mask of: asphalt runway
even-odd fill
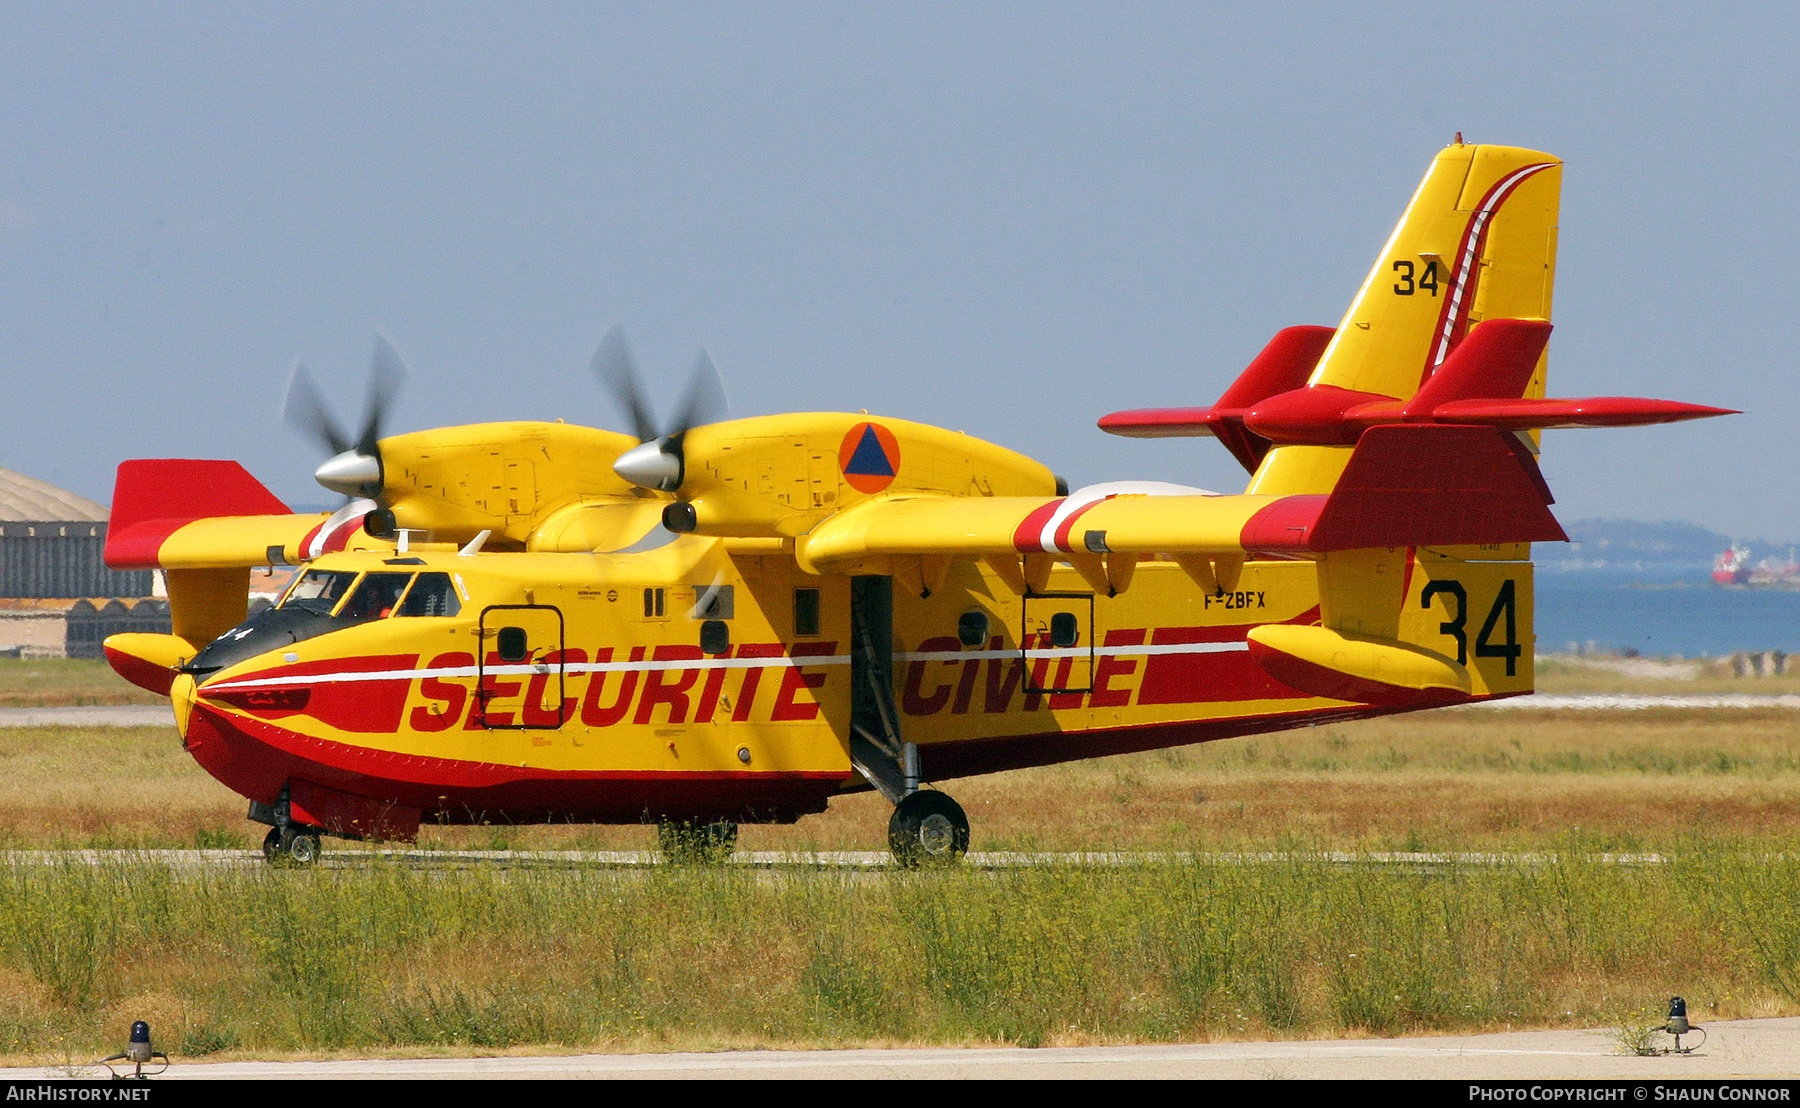
[[[1219,1043],[1118,1047],[769,1051],[485,1058],[461,1056],[414,1059],[204,1063],[176,1059],[153,1080],[553,1080],[590,1079],[699,1080],[1148,1080],[1189,1079],[1474,1080],[1499,1081],[1624,1079],[1635,1082],[1672,1082],[1734,1078],[1792,1082],[1800,1070],[1800,1017],[1701,1023],[1705,1033],[1683,1036],[1682,1047],[1700,1046],[1690,1054],[1638,1056],[1623,1053],[1613,1031],[1602,1029],[1504,1033],[1488,1035],[1266,1043]],[[0,1082],[107,1077],[104,1067],[0,1068]],[[1673,1048],[1674,1036],[1658,1034],[1657,1049]],[[1660,1098],[1649,1096],[1623,1095],[1625,1101]]]
[[[107,706],[95,705],[31,708],[0,708],[0,727],[84,726],[91,727],[168,727],[173,731],[175,724],[172,708],[166,704],[156,705],[127,705]]]

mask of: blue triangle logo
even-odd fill
[[[895,477],[895,471],[872,426],[867,426],[844,470],[846,474],[887,477]]]

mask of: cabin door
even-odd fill
[[[526,605],[497,605],[483,609],[479,634],[483,647],[479,657],[476,687],[476,713],[481,725],[490,729],[557,729],[573,714],[571,700],[566,697],[562,613],[554,606]]]

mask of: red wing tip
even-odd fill
[[[1214,433],[1208,422],[1212,410],[1204,408],[1129,409],[1101,416],[1097,423],[1098,428],[1110,434],[1142,438],[1208,436]]]
[[[1508,399],[1466,399],[1446,401],[1425,414],[1425,421],[1453,424],[1494,426],[1509,429],[1525,429],[1567,427],[1616,427],[1667,423],[1741,413],[1735,410],[1683,402],[1627,397],[1590,397],[1586,398]]]

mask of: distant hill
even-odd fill
[[[1535,544],[1532,551],[1539,567],[1549,570],[1597,570],[1679,574],[1710,573],[1714,558],[1734,542],[1733,537],[1686,522],[1649,522],[1615,519],[1582,519],[1563,524],[1572,542]],[[1737,541],[1760,553],[1787,549],[1793,542],[1741,537]]]

